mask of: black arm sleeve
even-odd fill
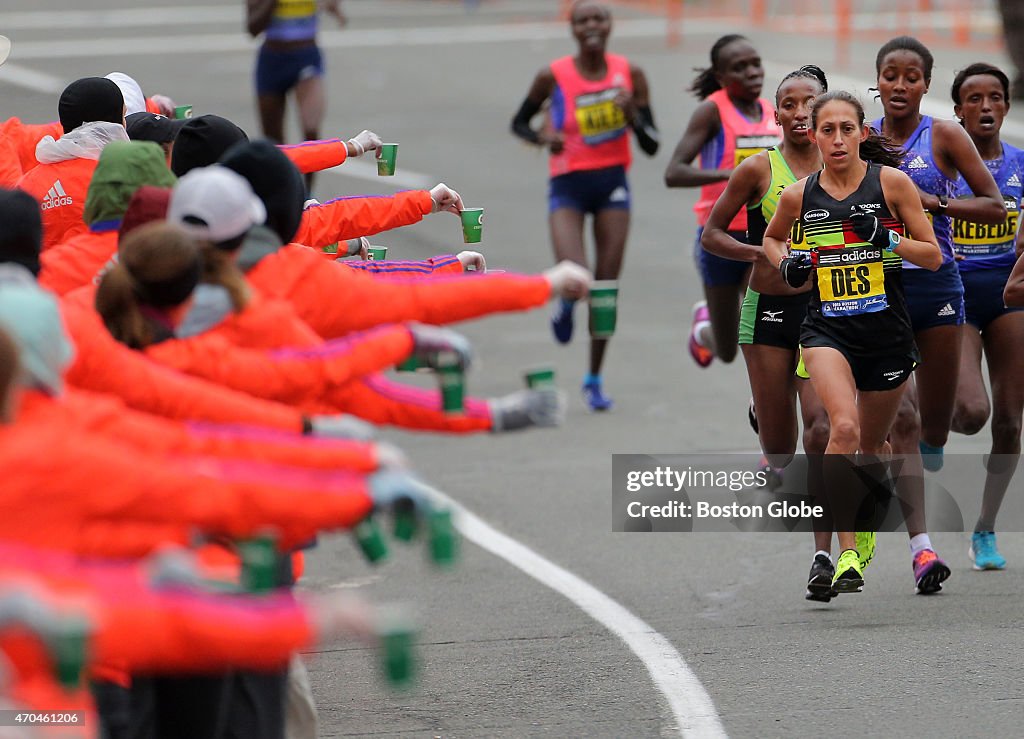
[[[658,151],[660,140],[659,133],[655,125],[652,111],[650,106],[642,106],[637,109],[637,113],[634,121],[632,125],[636,136],[638,145],[649,156],[653,156]]]
[[[521,107],[513,119],[511,125],[511,129],[514,134],[519,137],[530,143],[536,144],[540,144],[540,138],[538,133],[530,127],[530,123],[532,119],[541,109],[540,105],[527,98],[525,98]]]

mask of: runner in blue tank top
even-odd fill
[[[907,525],[914,557],[914,570],[919,592],[935,592],[950,571],[933,550],[925,524],[923,475],[918,464],[922,451],[930,470],[941,468],[941,454],[949,433],[955,400],[961,344],[959,327],[963,322],[963,288],[952,252],[949,218],[994,225],[1005,222],[1006,210],[996,184],[966,132],[953,122],[922,116],[919,105],[931,82],[933,56],[919,40],[903,36],[891,40],[881,47],[876,58],[877,88],[886,116],[873,125],[908,152],[901,167],[918,186],[923,206],[931,215],[944,263],[935,274],[907,268],[902,276],[916,342],[923,358],[914,382],[905,394],[891,436],[893,452],[908,457],[898,484],[901,499],[907,503]],[[951,199],[954,184],[961,174],[975,196],[971,198]]]
[[[951,89],[955,112],[996,181],[1008,211],[1007,221],[997,225],[982,225],[961,221],[953,222],[953,241],[964,286],[966,322],[962,328],[963,349],[952,430],[975,435],[992,416],[992,459],[1008,462],[1002,465],[988,464],[979,518],[976,523],[969,552],[975,570],[1004,569],[1006,561],[996,547],[994,524],[1020,453],[1022,416],[1024,411],[1024,331],[1024,311],[1004,306],[1003,292],[1016,258],[1016,245],[1021,244],[1018,226],[1024,178],[1024,152],[1000,141],[1000,129],[1009,108],[1009,79],[1003,71],[989,64],[976,63],[958,72]],[[984,351],[992,388],[992,400],[990,406],[980,362]],[[956,197],[970,197],[973,193],[963,180],[957,186]]]

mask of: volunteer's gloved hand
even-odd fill
[[[553,267],[543,272],[542,276],[550,283],[552,295],[568,300],[574,300],[581,299],[587,296],[593,279],[591,273],[585,268],[568,260],[563,260]]]
[[[365,260],[368,254],[368,248],[370,244],[369,240],[365,237],[360,237],[351,239],[346,242],[346,256],[359,256],[359,258]]]
[[[330,415],[313,416],[308,419],[311,427],[312,435],[328,438],[361,441],[370,441],[376,437],[376,428],[371,424],[346,414]]]
[[[497,433],[518,430],[532,426],[545,427],[559,426],[565,419],[567,404],[565,393],[555,388],[522,390],[503,397],[489,400],[492,422],[491,433]]]
[[[889,229],[881,223],[875,215],[862,212],[851,214],[850,220],[857,236],[881,250],[887,250],[890,244]]]
[[[304,202],[303,207],[303,211],[313,206],[317,206],[321,204],[317,199],[313,198],[309,198]]]
[[[447,211],[457,215],[465,208],[462,199],[458,193],[441,182],[429,191],[434,204],[433,212]]]
[[[424,516],[432,510],[431,495],[426,485],[407,471],[393,470],[384,470],[371,475],[368,479],[369,491],[376,510],[392,511],[396,506],[403,507],[407,510],[410,502],[414,511],[420,516]]]
[[[375,609],[364,599],[351,593],[336,593],[327,593],[303,594],[299,596],[307,610],[309,622],[317,643],[321,644],[343,638],[355,638],[368,644],[373,644],[377,641],[375,623]]]
[[[347,141],[348,157],[358,157],[368,151],[378,151],[382,143],[382,139],[374,132],[368,130],[364,130]]]
[[[160,114],[172,119],[175,117],[176,102],[168,96],[157,94],[149,97],[157,106]]]
[[[482,272],[486,271],[486,261],[483,255],[478,252],[466,250],[458,253],[457,256],[462,266],[464,272],[469,271],[473,271]]]
[[[786,257],[780,262],[779,270],[784,280],[793,288],[799,288],[805,284],[813,268],[811,256],[806,252],[797,252]]]
[[[408,459],[404,453],[396,446],[383,440],[376,443],[378,469],[407,469],[409,465]]]
[[[409,324],[408,328],[412,335],[414,344],[412,356],[427,366],[437,369],[437,356],[439,352],[448,352],[453,353],[457,356],[459,365],[464,369],[470,367],[472,360],[472,348],[468,339],[453,331],[435,326],[423,324]]]

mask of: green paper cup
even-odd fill
[[[467,208],[460,212],[464,237],[464,243],[480,243],[482,239],[482,228],[484,213],[484,208]]]
[[[274,537],[267,535],[241,541],[237,545],[238,554],[241,560],[241,584],[245,591],[251,593],[265,593],[275,589],[277,566],[277,555]]]
[[[411,356],[396,366],[397,371],[402,372],[414,372],[420,369],[421,365],[418,359],[414,356]]]
[[[362,552],[369,562],[375,563],[387,557],[388,550],[379,526],[372,518],[366,518],[353,529],[353,533]]]
[[[393,616],[385,618],[377,630],[380,641],[380,649],[381,665],[387,682],[396,687],[405,687],[412,681],[415,671],[415,657],[414,648],[416,637],[416,629],[409,619]]]
[[[384,261],[386,258],[388,248],[385,246],[369,246],[367,249],[367,261]]]
[[[454,414],[462,413],[464,408],[464,371],[459,363],[457,355],[451,352],[440,352],[437,361],[437,372],[439,379],[442,401],[442,408],[444,412]]]
[[[321,249],[322,253],[334,255],[337,255],[339,250],[339,242],[334,242],[334,243],[324,246]]]
[[[415,536],[417,531],[419,522],[415,504],[410,498],[401,498],[395,502],[393,511],[394,519],[394,525],[393,534],[396,539],[407,542],[412,540]]]
[[[450,510],[438,510],[431,513],[429,519],[429,530],[430,552],[432,561],[439,566],[449,566],[455,563],[458,556],[458,534],[455,528]]]
[[[193,116],[193,105],[183,105],[175,107],[174,112],[174,119],[191,119]]]
[[[555,386],[555,371],[553,367],[547,366],[542,366],[529,369],[523,372],[527,388],[536,389]]]
[[[378,176],[391,176],[395,175],[397,161],[398,143],[387,143],[380,146],[381,155],[377,159],[377,164]]]
[[[590,333],[593,338],[609,338],[614,334],[616,325],[618,285],[616,280],[593,281],[590,291]]]
[[[82,617],[68,617],[60,619],[54,633],[50,636],[48,646],[56,678],[61,685],[71,688],[79,686],[88,656],[88,644],[90,628],[86,619]]]

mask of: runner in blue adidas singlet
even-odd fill
[[[955,400],[961,346],[959,326],[963,323],[963,289],[952,251],[950,217],[983,224],[1003,224],[1007,213],[995,182],[964,129],[955,123],[922,115],[919,108],[932,78],[933,56],[917,38],[897,37],[883,45],[876,56],[877,88],[886,116],[872,124],[907,153],[900,168],[917,184],[924,209],[929,212],[943,258],[943,266],[933,274],[909,267],[903,273],[906,298],[922,364],[903,400],[891,437],[894,453],[908,456],[898,483],[901,500],[907,504],[906,512],[918,592],[931,592],[919,584],[936,584],[935,571],[949,572],[948,567],[936,556],[926,529],[923,474],[918,466],[922,456],[929,469],[941,468],[941,453],[949,434]],[[954,185],[961,175],[975,195],[971,198],[952,199]]]
[[[951,88],[954,110],[992,174],[1003,197],[1008,213],[1006,222],[993,226],[953,220],[953,242],[964,287],[966,322],[962,328],[963,344],[953,430],[971,435],[983,429],[991,413],[992,445],[979,515],[968,553],[976,570],[1003,569],[1007,561],[997,550],[993,526],[1019,457],[1024,394],[1024,311],[1004,306],[1003,293],[1020,247],[1019,219],[1024,177],[1024,152],[1001,141],[1000,129],[1009,108],[1010,84],[1005,72],[989,64],[976,62],[958,73]],[[980,364],[984,352],[992,388],[991,406]],[[964,181],[957,183],[957,197],[970,197],[973,193]]]

